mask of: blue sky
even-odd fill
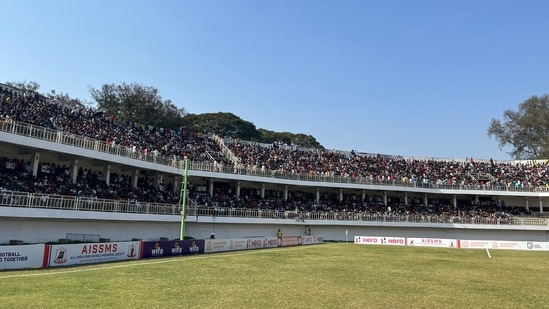
[[[3,13],[1,18],[0,81],[37,81],[43,93],[54,89],[80,99],[90,100],[88,86],[97,88],[106,83],[134,82],[158,88],[162,97],[192,113],[231,112],[263,129],[311,134],[326,148],[419,157],[511,159],[486,133],[491,119],[501,118],[504,110],[514,109],[529,96],[547,94],[549,63],[548,21],[549,1],[187,1],[98,0],[90,1],[22,1],[0,1]]]

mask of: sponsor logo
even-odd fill
[[[128,250],[127,257],[131,257],[130,258],[136,257],[137,253],[136,246],[135,244],[131,244],[128,246]]]
[[[199,252],[199,247],[194,240],[191,245],[191,247],[189,247],[189,252],[191,253],[195,253]]]
[[[163,249],[161,248],[159,243],[155,243],[155,247],[151,251],[152,256],[158,256],[163,255]]]
[[[250,238],[248,241],[248,248],[258,248],[263,246],[263,241],[259,239],[251,240]]]
[[[378,238],[372,237],[361,237],[360,239],[359,237],[359,242],[363,243],[367,243],[376,244],[378,243]]]
[[[180,254],[182,253],[182,249],[179,244],[179,242],[175,242],[174,245],[174,246],[171,250],[172,254]]]
[[[113,253],[117,252],[117,244],[92,244],[90,245],[84,245],[82,248],[81,254],[87,254],[106,253]]]
[[[67,254],[67,249],[62,247],[58,249],[57,248],[55,255],[54,263],[58,264],[62,264],[66,262],[67,260],[66,256]]]

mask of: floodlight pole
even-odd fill
[[[186,156],[184,159],[184,171],[182,184],[181,199],[181,221],[180,240],[184,240],[184,227],[186,214],[185,213],[186,209],[187,193],[187,189],[188,167],[188,159]]]

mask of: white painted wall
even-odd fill
[[[281,229],[284,235],[305,235],[306,230],[310,228],[312,235],[322,235],[326,241],[352,241],[355,236],[423,237],[432,238],[477,239],[520,241],[549,241],[549,226],[482,225],[392,223],[351,221],[315,221],[299,222],[292,219],[255,219],[220,217],[188,217],[185,226],[185,235],[200,239],[208,238],[213,231],[217,238],[237,238],[259,236],[276,236],[277,229]],[[12,218],[0,217],[0,244],[7,244],[11,239],[22,240],[26,243],[41,243],[59,240],[66,237],[67,233],[96,234],[103,238],[107,238],[113,241],[126,241],[136,237],[145,240],[157,240],[161,237],[172,239],[180,238],[180,225],[177,216],[162,216],[166,220],[146,221],[129,221],[102,219],[25,218]]]

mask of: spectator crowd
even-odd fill
[[[129,122],[83,106],[71,106],[50,100],[36,93],[23,95],[11,87],[0,87],[0,123],[3,127],[14,122],[48,128],[66,134],[98,140],[107,145],[125,147],[135,152],[176,159],[186,157],[195,162],[214,163],[224,166],[256,171],[327,177],[335,176],[367,180],[378,183],[413,184],[421,186],[446,185],[475,186],[479,185],[504,187],[518,190],[536,188],[549,190],[549,165],[547,161],[513,161],[475,160],[471,158],[448,160],[429,158],[417,158],[320,149],[305,149],[275,144],[269,145],[226,139],[222,144],[206,132],[193,133],[180,129],[161,128]],[[190,198],[198,205],[208,205],[218,209],[241,208],[284,210],[364,212],[406,214],[450,213],[456,215],[468,215],[489,216],[502,211],[510,213],[515,211],[493,201],[483,202],[459,199],[457,207],[450,207],[450,201],[433,199],[425,206],[422,201],[414,200],[404,203],[399,196],[390,197],[386,206],[379,196],[369,195],[365,199],[348,193],[342,201],[337,194],[322,193],[319,202],[311,192],[291,191],[286,200],[280,191],[266,190],[263,199],[256,189],[242,188],[237,198],[235,188],[228,185],[218,184],[212,196],[201,190],[191,190]],[[120,199],[173,204],[178,202],[179,194],[173,192],[173,183],[161,188],[146,176],[139,179],[137,188],[132,187],[129,175],[111,173],[109,186],[101,173],[80,168],[75,183],[68,172],[70,167],[41,162],[38,175],[34,176],[29,171],[30,163],[16,158],[0,157],[0,190],[5,190],[112,199]],[[223,155],[222,147],[227,147],[238,160],[232,160]]]

